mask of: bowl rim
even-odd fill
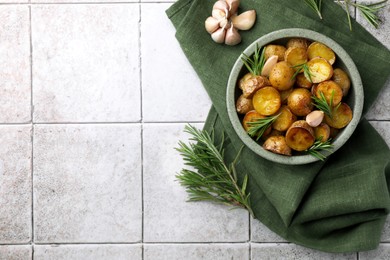
[[[238,116],[235,105],[236,101],[235,99],[236,83],[243,64],[242,60],[243,54],[250,56],[253,54],[257,44],[261,48],[267,44],[285,38],[298,37],[320,42],[332,48],[336,55],[344,64],[348,70],[355,99],[353,109],[353,117],[350,123],[344,128],[342,133],[333,142],[334,148],[331,153],[335,152],[346,143],[355,130],[361,118],[363,109],[364,97],[363,87],[360,75],[356,66],[349,54],[335,41],[327,36],[311,30],[298,28],[291,28],[287,29],[283,29],[271,32],[262,36],[249,45],[240,55],[233,66],[230,74],[228,80],[226,97],[227,101],[227,109],[229,118],[236,133],[246,146],[254,152],[264,158],[271,161],[283,164],[298,165],[312,163],[320,160],[310,155],[288,156],[276,154],[266,150],[259,144],[254,141],[245,131]]]

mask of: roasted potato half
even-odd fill
[[[304,75],[303,73],[299,73],[296,77],[296,84],[297,86],[302,88],[311,89],[311,88],[313,84],[313,83],[308,80]]]
[[[337,106],[341,101],[343,96],[343,93],[341,88],[338,84],[331,80],[327,80],[329,81],[325,81],[318,84],[314,91],[314,95],[318,98],[321,98],[321,93],[322,93],[326,100],[329,105],[332,99],[332,104],[333,106]]]
[[[283,61],[286,49],[284,46],[280,45],[275,45],[271,44],[266,46],[265,53],[264,55],[266,60],[272,56],[274,55],[278,56],[278,61]]]
[[[307,61],[307,53],[305,48],[297,47],[291,47],[287,49],[285,53],[284,60],[289,63],[292,67],[306,63]],[[294,69],[294,70],[298,70],[300,68],[296,67]]]
[[[333,70],[333,73],[332,80],[338,84],[341,88],[343,93],[343,96],[347,96],[348,93],[351,85],[351,82],[349,77],[346,72],[339,68],[337,68]]]
[[[286,45],[287,48],[293,47],[297,47],[304,48],[305,50],[307,49],[309,45],[309,41],[307,39],[303,38],[292,38],[290,39],[289,39]]]
[[[321,123],[320,125],[314,128],[314,133],[316,140],[320,140],[322,142],[326,142],[330,137],[330,127],[325,123]]]
[[[289,147],[294,150],[299,151],[304,151],[311,147],[314,143],[315,141],[315,137],[313,128],[308,125],[306,121],[302,120],[297,120],[299,121],[295,121],[287,131],[286,136],[286,142]]]
[[[283,106],[278,112],[279,115],[272,125],[273,129],[277,130],[282,132],[287,130],[297,119],[297,118],[291,111],[287,106]]]
[[[279,109],[281,106],[281,98],[279,93],[275,88],[268,86],[270,87],[265,87],[258,90],[253,97],[252,102],[253,100],[253,106],[256,111],[260,114],[266,116],[272,115],[276,113]]]
[[[353,113],[351,109],[346,103],[342,102],[341,102],[339,106],[333,108],[332,113],[332,117],[325,115],[325,122],[331,127],[338,129],[345,128],[343,127],[347,126],[352,119],[353,115]]]
[[[261,88],[270,85],[269,81],[266,77],[254,75],[250,73],[247,73],[239,82],[239,87],[242,91],[243,92],[243,96],[247,98],[251,98],[256,91]]]
[[[236,109],[239,114],[245,114],[250,111],[253,110],[253,106],[252,99],[249,99],[247,98],[243,95],[241,95],[237,100],[236,105]]]
[[[314,59],[312,58],[320,57],[325,59],[332,65],[333,65],[336,59],[336,56],[332,49],[325,45],[325,44],[318,42],[314,42],[310,44],[307,50],[307,52],[309,59]]]
[[[284,136],[272,136],[268,138],[267,138],[263,145],[263,148],[274,153],[284,155],[291,156],[291,149],[287,144]]]
[[[319,83],[323,81],[328,80],[332,77],[333,73],[333,68],[331,64],[325,59],[323,58],[317,57],[308,61],[307,63],[311,76],[308,80],[312,82],[313,83]]]
[[[252,110],[245,114],[245,115],[242,123],[244,128],[247,133],[251,126],[248,122],[253,122],[259,119],[265,118],[265,116],[261,115],[257,112],[254,110]],[[266,128],[268,129],[264,131],[263,136],[266,135],[267,135],[271,132],[272,128],[273,127]]]

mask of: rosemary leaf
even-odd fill
[[[316,140],[312,146],[307,150],[305,151],[309,154],[317,158],[322,161],[323,161],[328,157],[321,152],[324,151],[331,152],[334,146],[331,143],[331,139],[329,139],[325,142],[323,142],[321,141],[322,137],[320,137],[320,138]]]
[[[259,118],[253,121],[245,123],[249,126],[247,133],[252,137],[256,137],[256,141],[258,141],[264,133],[272,124],[278,117],[280,114],[263,118]]]
[[[309,67],[308,67],[307,63],[296,65],[291,67],[293,68],[297,68],[297,69],[293,75],[292,78],[293,79],[301,72],[303,71],[304,74],[307,79],[311,82],[312,82],[312,77],[311,79],[312,74]]]
[[[244,53],[242,55],[244,56],[240,58],[243,62],[245,66],[251,74],[256,75],[260,75],[263,67],[265,63],[265,48],[262,48],[262,50],[261,54],[258,46],[256,43],[256,47],[254,53],[253,58],[250,57]]]
[[[319,17],[321,20],[322,18],[321,10],[322,0],[304,0],[307,5],[316,12],[316,13]]]
[[[320,94],[320,98],[316,97],[318,96],[313,95],[312,98],[314,101],[313,105],[323,112],[328,116],[331,118],[332,118],[333,103],[334,91],[332,91],[332,95],[329,104],[328,103],[322,91],[320,91],[319,94]],[[336,108],[337,110],[337,107]]]
[[[223,156],[224,151],[222,147],[224,140],[218,147],[214,143],[214,135],[197,129],[191,125],[187,125],[184,131],[191,135],[190,139],[194,143],[186,144],[180,141],[177,150],[183,158],[185,165],[193,167],[193,170],[187,169],[183,169],[175,176],[180,184],[185,187],[189,197],[188,201],[211,201],[228,205],[234,208],[238,207],[247,209],[254,218],[250,203],[250,193],[246,192],[248,178],[245,174],[241,188],[237,180],[237,174],[235,166],[242,149],[239,152],[233,162],[227,165]]]

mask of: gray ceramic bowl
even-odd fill
[[[351,108],[353,112],[353,119],[338,135],[332,142],[334,146],[333,152],[339,149],[351,136],[360,120],[362,112],[364,99],[363,87],[359,73],[353,61],[344,49],[338,43],[326,36],[316,32],[304,29],[292,28],[294,29],[285,29],[273,32],[263,36],[251,44],[248,48],[244,50],[244,53],[249,56],[253,55],[256,45],[260,48],[268,44],[273,43],[285,45],[289,38],[299,37],[323,43],[331,48],[336,53],[336,63],[332,66],[340,68],[347,72],[351,80],[351,88],[348,95],[344,100]],[[268,151],[262,148],[262,143],[258,143],[249,136],[245,131],[242,125],[242,117],[236,112],[235,103],[240,94],[240,89],[236,86],[239,79],[248,72],[241,59],[242,54],[235,63],[230,74],[227,87],[227,108],[230,120],[236,132],[246,146],[262,157],[271,161],[283,164],[297,165],[302,164],[306,164],[318,161],[318,159],[310,155],[304,154],[300,155],[286,156],[276,154]]]

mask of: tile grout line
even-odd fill
[[[140,112],[141,122],[140,120],[141,126],[141,151],[140,149],[141,155],[141,210],[142,214],[141,227],[141,245],[142,249],[141,254],[141,259],[144,259],[144,250],[145,252],[144,245],[144,175],[144,142],[143,138],[144,134],[144,130],[143,109],[143,100],[142,77],[142,68],[141,37],[141,29],[142,11],[141,0],[139,0],[138,3],[138,16],[139,14],[138,21],[138,40],[139,70],[139,76],[140,98]]]
[[[33,112],[34,108],[33,101],[33,57],[32,34],[32,12],[30,2],[32,1],[30,0],[27,2],[29,3],[28,7],[29,13],[29,29],[30,51],[30,92],[30,108],[31,132],[30,130],[31,136],[31,242],[32,252],[31,259],[34,260],[34,250],[35,243],[34,232],[35,234],[34,225],[34,175],[33,171],[34,167],[34,135]]]

